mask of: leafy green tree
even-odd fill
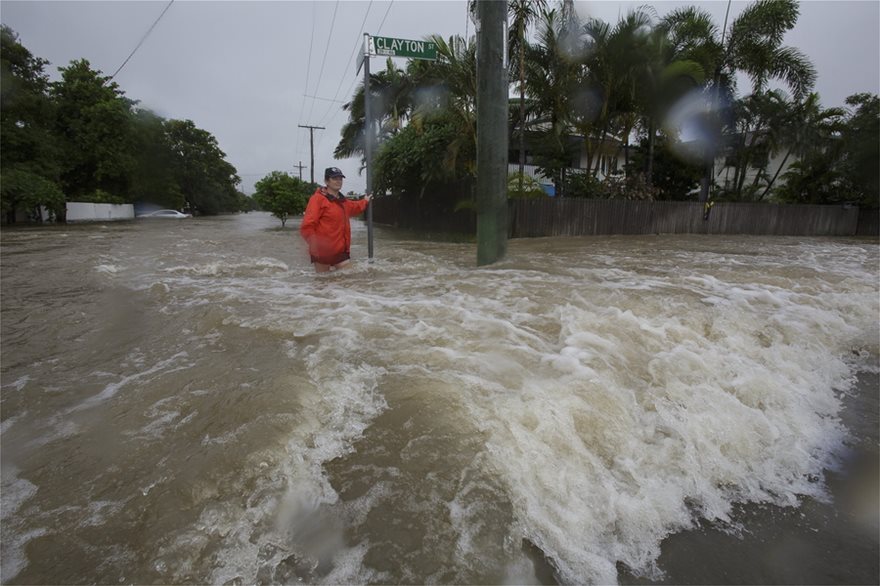
[[[374,190],[378,193],[389,191],[396,194],[404,194],[421,197],[429,184],[441,184],[451,182],[458,178],[468,177],[470,172],[468,162],[476,156],[472,150],[459,161],[459,165],[451,168],[443,164],[438,164],[438,153],[442,154],[449,144],[458,138],[459,127],[457,122],[451,114],[443,116],[435,116],[425,120],[420,124],[411,124],[405,128],[393,139],[386,142],[377,154],[374,164]]]
[[[10,28],[2,26],[0,64],[2,103],[0,110],[0,161],[5,185],[2,191],[3,212],[13,218],[16,206],[34,207],[34,197],[44,197],[43,204],[55,212],[58,193],[63,193],[71,200],[117,203],[141,201],[178,209],[186,206],[196,213],[206,214],[237,211],[243,203],[235,186],[239,183],[235,168],[227,162],[214,137],[189,121],[168,121],[136,106],[111,79],[92,69],[88,61],[80,59],[60,68],[61,80],[51,84],[43,70],[47,62],[34,56],[18,42],[18,37]],[[63,207],[56,212],[63,217]]]
[[[793,163],[783,175],[784,183],[777,191],[776,197],[781,201],[800,204],[823,204],[844,202],[850,200],[850,194],[846,192],[844,180],[840,167],[836,165],[837,153],[827,152],[823,154],[812,153]],[[836,151],[840,145],[835,145],[831,147]]]
[[[57,107],[55,129],[63,154],[61,158],[61,184],[69,200],[75,201],[78,196],[91,193],[99,189],[128,199],[132,172],[135,165],[131,110],[134,102],[127,99],[117,84],[91,68],[89,62],[85,59],[71,62],[69,66],[60,68],[61,81],[52,83],[50,93]]]
[[[179,187],[188,208],[196,214],[211,215],[223,212],[232,212],[238,210],[238,199],[236,186],[240,181],[235,168],[225,160],[226,154],[220,149],[215,137],[208,132],[199,128],[190,120],[170,120],[165,123],[166,134],[174,157],[173,168],[176,182]]]
[[[566,197],[575,198],[602,199],[607,197],[607,192],[602,181],[588,172],[577,172],[575,173],[567,174],[564,178],[563,190]],[[557,184],[557,192],[559,190]]]
[[[877,94],[860,93],[847,97],[846,104],[855,109],[848,119],[843,130],[843,174],[847,177],[857,201],[863,205],[874,207],[880,206],[880,176],[878,176],[878,161],[880,161],[880,99]]]
[[[454,133],[447,144],[438,149],[429,164],[435,167],[439,163],[442,169],[425,169],[428,175],[442,176],[446,179],[453,177],[466,180],[475,177],[476,166],[476,44],[459,36],[453,36],[447,39],[434,35],[428,38],[437,45],[438,61],[411,61],[407,70],[418,90],[413,102],[412,124],[418,127],[437,123],[445,127],[453,126]]]
[[[186,203],[184,195],[178,182],[176,158],[166,126],[167,121],[148,110],[138,109],[133,113],[133,141],[136,146],[131,182],[130,197],[131,201],[151,204],[167,209],[182,209]]]
[[[370,75],[371,100],[371,114],[378,123],[379,134],[376,140],[380,143],[397,133],[405,124],[412,112],[413,106],[412,102],[415,91],[412,78],[407,72],[396,67],[392,60],[388,57],[385,70]],[[360,84],[351,101],[343,105],[343,109],[350,112],[349,121],[343,126],[341,139],[334,152],[335,158],[346,158],[358,155],[365,157],[364,133],[365,113],[364,86]]]
[[[313,192],[316,186],[291,176],[284,172],[274,171],[256,183],[253,198],[263,211],[269,211],[274,216],[279,218],[284,227],[289,216],[302,214],[305,210],[309,197]]]
[[[521,176],[518,172],[508,174],[508,198],[515,199],[538,199],[546,197],[546,193],[537,180],[533,177],[527,175]]]
[[[371,94],[378,104],[376,114],[380,129],[380,142],[374,161],[373,189],[377,192],[388,190],[398,194],[415,190],[422,194],[428,185],[441,185],[456,180],[467,180],[474,176],[476,163],[476,122],[475,118],[476,76],[475,44],[460,37],[444,38],[432,35],[428,39],[437,45],[438,59],[432,62],[413,60],[408,63],[405,71],[395,68],[390,59],[385,71],[371,76]],[[351,102],[343,107],[351,112],[349,122],[344,126],[341,140],[335,152],[337,157],[363,154],[363,88],[359,88]]]
[[[260,206],[254,198],[249,196],[242,191],[237,192],[238,206],[238,210],[246,213],[252,211],[260,210]]]
[[[0,175],[0,204],[5,215],[14,215],[15,210],[26,210],[32,219],[40,222],[42,218],[40,207],[44,207],[53,219],[63,214],[65,203],[64,195],[57,184],[35,173],[18,168],[10,170],[4,169]]]
[[[880,203],[878,194],[877,161],[880,156],[880,101],[876,95],[862,93],[847,97],[847,104],[854,108],[842,123],[834,126],[839,130],[826,139],[814,144],[804,150],[799,160],[792,164],[783,177],[785,183],[776,190],[775,195],[778,200],[793,203],[830,204],[839,203],[857,203],[861,205],[875,207]]]
[[[669,29],[667,21],[663,19],[646,34],[636,30],[637,45],[642,55],[632,67],[632,72],[624,89],[626,96],[624,103],[630,105],[647,138],[647,155],[644,161],[645,182],[649,188],[654,182],[655,143],[659,140],[658,134],[672,108],[689,93],[700,87],[706,82],[707,70],[704,52],[699,45],[695,46],[684,35],[685,31]],[[626,125],[624,134],[625,148],[628,148],[630,126]],[[623,108],[624,118],[628,115],[627,109]],[[625,170],[628,165],[628,157],[625,157]]]
[[[767,196],[792,154],[804,159],[815,149],[826,150],[839,134],[846,112],[844,108],[821,108],[818,93],[810,93],[803,101],[782,100],[780,115],[776,117],[769,129],[768,139],[771,150],[775,152],[785,149],[786,153],[770,178],[759,199],[763,199]]]
[[[20,42],[13,30],[4,25],[0,29],[0,116],[0,167],[3,173],[2,209],[9,221],[14,221],[16,207],[30,211],[42,204],[51,209],[56,205],[56,196],[61,192],[57,182],[60,169],[58,165],[59,152],[52,131],[54,108],[48,96],[49,81],[44,71],[47,61],[33,56]],[[36,189],[33,193],[26,192],[28,188]]]
[[[659,200],[676,200],[683,201],[696,200],[698,196],[697,188],[702,174],[702,168],[698,165],[694,165],[683,160],[673,152],[669,145],[669,140],[663,133],[656,137],[653,146],[649,145],[649,138],[645,136],[634,153],[630,165],[636,169],[642,169],[646,167],[645,161],[649,156],[653,156],[653,177],[650,186],[654,187],[653,198]]]
[[[780,89],[766,92],[757,92],[735,101],[733,105],[733,115],[729,135],[732,145],[732,152],[727,158],[728,164],[734,167],[733,181],[724,187],[724,195],[718,196],[731,201],[754,200],[760,199],[759,182],[769,180],[766,173],[774,146],[775,129],[783,127],[789,123],[790,109],[786,96]],[[746,179],[750,171],[754,171],[751,185],[745,186]]]
[[[585,86],[592,90],[589,94],[595,101],[593,116],[581,116],[579,126],[587,137],[587,164],[593,176],[597,176],[600,166],[602,148],[612,127],[612,123],[619,113],[631,112],[635,107],[636,90],[642,80],[647,60],[649,35],[652,23],[650,14],[643,8],[630,12],[613,27],[599,19],[593,18],[587,20],[582,29],[586,36]],[[624,131],[629,135],[629,128]]]

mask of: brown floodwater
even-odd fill
[[[314,275],[294,220],[285,227],[266,213],[222,217],[4,229],[0,235],[0,446],[2,458],[2,582],[10,584],[85,583],[654,583],[877,582],[877,374],[880,370],[880,257],[877,243],[859,239],[677,236],[627,236],[512,240],[504,261],[477,269],[474,243],[424,240],[386,229],[376,230],[376,259],[366,262],[366,228],[353,221],[355,266],[342,274]]]

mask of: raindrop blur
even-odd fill
[[[429,86],[420,86],[414,93],[413,100],[416,110],[427,108],[441,108],[445,106],[449,99],[449,89],[441,85],[431,85]]]
[[[723,100],[717,98],[710,93],[696,88],[676,101],[669,110],[663,121],[663,128],[670,140],[670,146],[674,154],[688,163],[699,164],[711,159],[718,146],[718,125],[724,109]]]
[[[594,122],[600,114],[603,100],[601,88],[593,86],[583,86],[576,91],[572,98],[573,109],[578,116],[585,122]]]

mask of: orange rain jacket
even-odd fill
[[[334,265],[350,256],[351,232],[349,217],[361,214],[366,208],[369,202],[365,199],[361,200],[349,200],[341,194],[335,197],[326,192],[324,187],[319,187],[309,200],[300,229],[301,236],[307,242],[312,262]]]

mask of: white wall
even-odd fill
[[[135,219],[134,209],[132,204],[113,204],[78,202],[68,202],[66,205],[66,216],[67,222],[88,221],[105,221]]]

